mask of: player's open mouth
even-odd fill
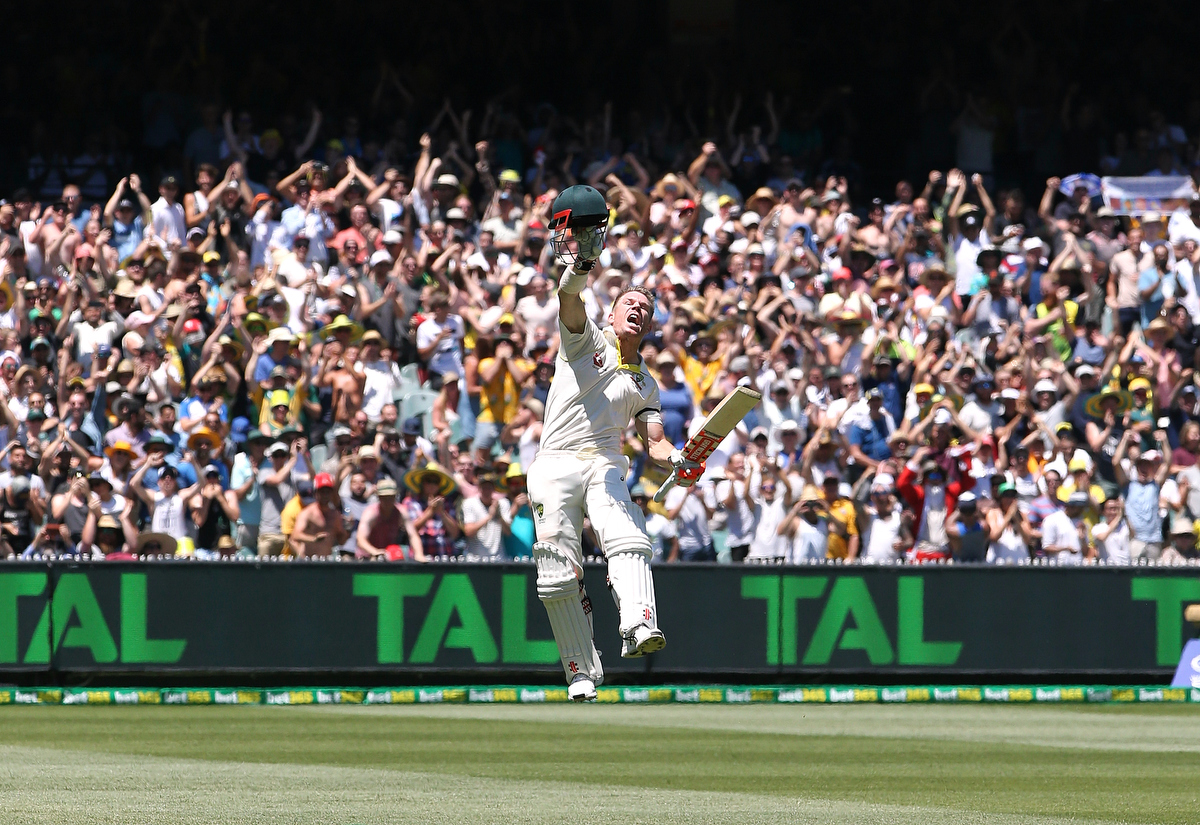
[[[637,312],[631,312],[627,317],[627,323],[634,327],[640,327],[640,318]]]

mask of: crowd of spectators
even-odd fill
[[[662,147],[626,145],[611,134],[608,109],[594,131],[546,126],[521,133],[490,108],[477,127],[446,103],[409,163],[361,136],[352,117],[330,128],[314,110],[305,128],[255,130],[252,116],[209,108],[185,147],[186,168],[149,184],[132,172],[114,185],[65,178],[14,192],[0,207],[0,445],[0,554],[180,555],[408,560],[525,558],[534,540],[524,473],[535,455],[559,345],[555,288],[561,269],[546,242],[550,205],[563,186],[587,182],[604,192],[612,210],[607,245],[583,300],[600,325],[620,288],[631,282],[655,292],[655,325],[641,352],[660,385],[666,436],[681,447],[716,403],[737,385],[760,389],[764,400],[710,457],[702,482],[651,502],[668,471],[648,458],[632,429],[625,441],[632,499],[643,509],[657,559],[806,563],[818,560],[1106,563],[1196,559],[1200,523],[1200,397],[1195,379],[1200,337],[1200,195],[1174,214],[1115,215],[1087,188],[1052,179],[1030,200],[1018,189],[989,192],[988,176],[973,169],[937,171],[863,203],[854,200],[856,165],[836,153],[819,169],[800,168],[780,149],[771,96],[764,123],[739,133],[735,108],[724,140],[676,148],[677,165],[664,164]],[[1199,174],[1198,138],[1163,119],[1145,147],[1148,172]]]

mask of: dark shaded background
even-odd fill
[[[89,149],[114,169],[110,184],[132,167],[149,176],[181,166],[181,146],[206,101],[252,112],[256,133],[272,125],[302,131],[312,104],[326,115],[322,140],[335,135],[346,114],[361,118],[364,138],[399,136],[413,156],[417,137],[447,96],[478,123],[489,99],[529,129],[541,102],[577,119],[581,129],[612,99],[615,135],[634,141],[670,113],[669,137],[652,174],[678,157],[689,160],[703,138],[720,136],[735,93],[745,95],[738,129],[764,122],[762,92],[773,89],[784,119],[781,142],[811,174],[839,146],[864,169],[858,193],[885,194],[898,178],[952,165],[955,142],[947,129],[971,93],[998,116],[996,183],[1039,187],[1046,176],[1091,169],[1119,132],[1131,137],[1159,108],[1194,139],[1200,131],[1200,91],[1194,78],[1197,9],[1193,3],[1048,2],[979,4],[899,1],[820,5],[756,0],[619,0],[597,3],[403,3],[165,2],[154,5],[115,0],[99,6],[36,6],[21,11],[34,19],[5,29],[0,120],[0,194],[26,181],[30,158],[72,158]],[[411,103],[387,87],[377,94],[383,63],[394,67],[413,97]],[[146,126],[162,113],[173,125],[174,139],[147,142]]]

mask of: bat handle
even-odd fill
[[[668,492],[674,487],[678,480],[676,475],[673,472],[664,483],[658,489],[653,496],[653,500],[658,503],[663,503]]]

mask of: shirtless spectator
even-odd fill
[[[366,381],[366,375],[353,370],[353,364],[358,360],[360,349],[356,346],[346,347],[343,358],[340,344],[332,342],[326,346],[317,380],[317,387],[329,386],[332,390],[332,407],[334,420],[348,425],[355,412],[361,409]]]
[[[315,500],[301,510],[290,537],[290,543],[293,553],[299,558],[331,555],[334,548],[344,543],[348,536],[344,525],[333,478],[328,473],[318,473],[314,479]]]

